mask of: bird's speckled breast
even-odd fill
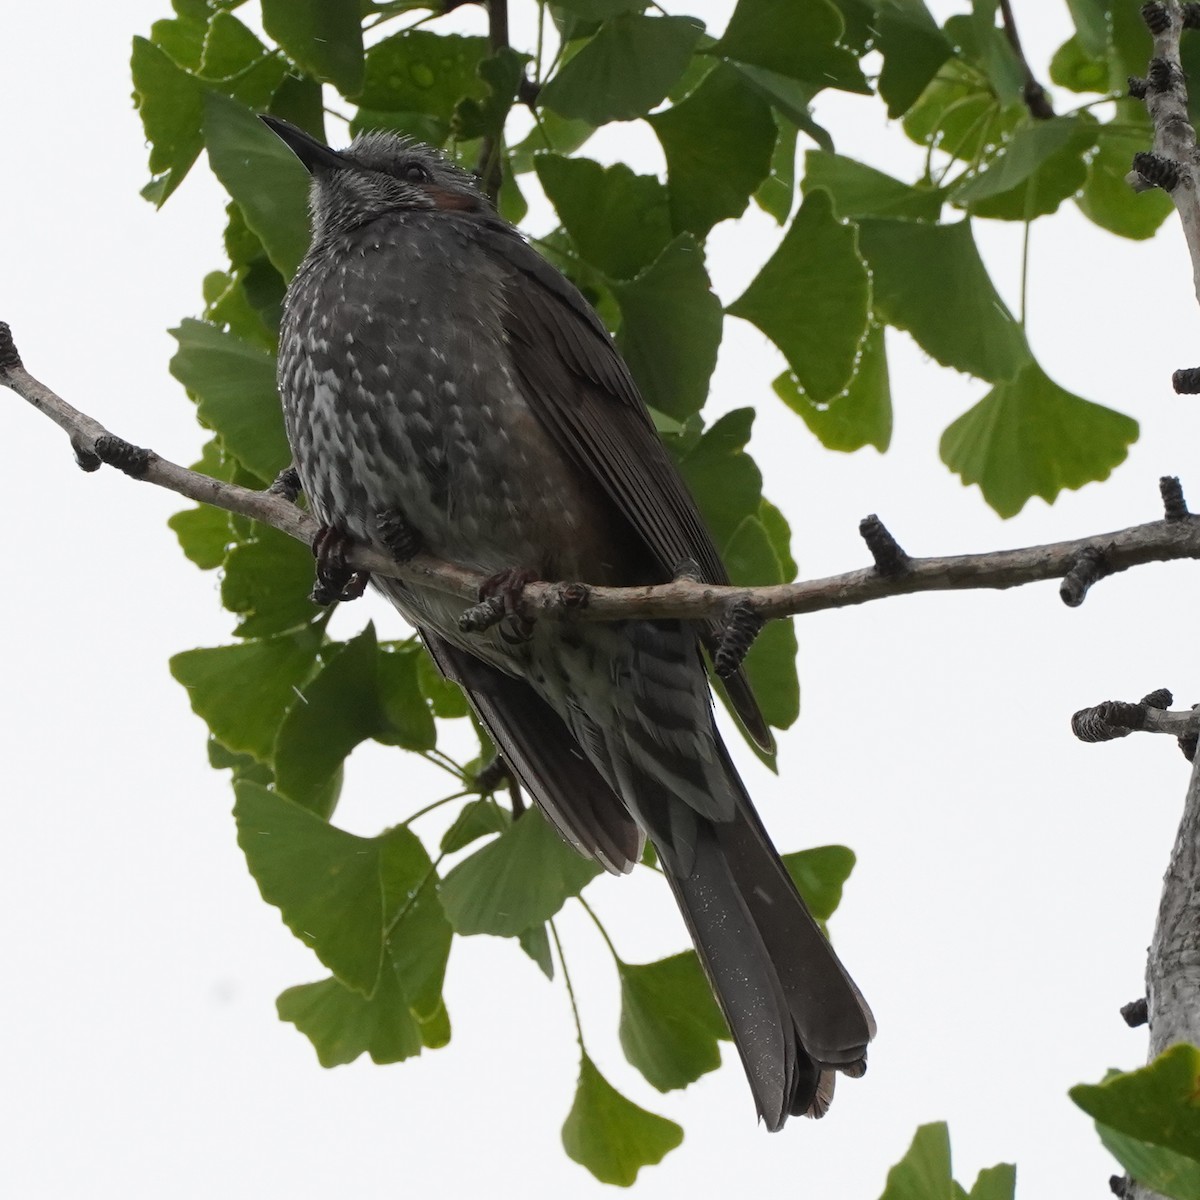
[[[279,378],[287,430],[305,492],[322,522],[341,526],[352,538],[379,544],[376,513],[399,508],[432,554],[489,574],[510,567],[530,568],[547,578],[603,579],[609,512],[590,483],[579,478],[526,403],[513,369],[503,326],[504,276],[455,221],[426,213],[391,214],[345,235],[309,258],[289,289],[281,335]]]

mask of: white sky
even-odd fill
[[[226,777],[206,767],[204,729],[166,669],[172,651],[230,640],[214,576],[191,567],[163,523],[179,502],[110,471],[78,473],[59,430],[7,393],[0,397],[0,502],[6,511],[3,747],[7,798],[0,878],[5,954],[1,1193],[23,1197],[400,1196],[587,1197],[611,1194],[562,1154],[558,1131],[572,1101],[577,1060],[567,999],[509,941],[456,940],[446,986],[455,1037],[448,1048],[398,1066],[321,1069],[307,1041],[273,1014],[277,992],[325,973],[258,895],[235,842]],[[796,1195],[873,1200],[920,1122],[948,1119],[960,1180],[999,1160],[1016,1161],[1024,1200],[1103,1193],[1114,1166],[1065,1090],[1144,1059],[1145,1032],[1126,1030],[1116,1010],[1136,995],[1188,768],[1170,741],[1143,737],[1089,748],[1069,736],[1075,708],[1171,685],[1181,705],[1197,700],[1191,564],[1154,565],[1102,582],[1080,611],[1065,610],[1052,583],[1013,592],[910,597],[800,620],[804,717],[783,739],[778,779],[741,755],[748,781],[782,850],[843,841],[860,855],[832,932],[880,1022],[866,1078],[842,1083],[828,1119],[763,1133],[736,1059],[685,1092],[659,1096],[624,1062],[616,1039],[617,985],[606,950],[575,904],[561,918],[591,1054],[620,1091],[685,1126],[685,1144],[640,1179],[640,1196]],[[1188,263],[1174,221],[1149,245],[1112,239],[1069,210],[1034,227],[1030,337],[1039,359],[1062,385],[1138,417],[1143,436],[1112,480],[1002,522],[938,463],[938,434],[987,387],[935,368],[902,336],[888,336],[898,425],[890,454],[831,455],[768,392],[781,358],[752,327],[728,323],[711,410],[761,403],[753,450],[792,526],[805,577],[864,566],[857,520],[877,510],[912,554],[976,551],[1094,533],[1157,517],[1157,477],[1178,472],[1199,504],[1197,401],[1173,396],[1169,372],[1200,361]],[[9,4],[4,20],[1,310],[30,369],[117,433],[187,463],[203,441],[179,386],[167,375],[168,325],[198,312],[201,275],[221,263],[222,197],[201,166],[160,214],[138,198],[146,163],[127,70],[129,37],[168,12],[166,0],[120,0],[62,10]],[[339,824],[371,834],[446,790],[436,772],[409,758],[373,747],[353,755]],[[588,892],[629,960],[681,950],[687,939],[666,891],[649,877],[600,881]],[[917,156],[873,103],[831,96],[819,109],[846,152],[903,174]],[[738,296],[779,234],[757,214],[713,235],[710,265],[721,297]],[[1042,64],[1068,30],[1065,5],[1015,4],[1032,59]],[[1016,307],[1020,231],[992,224],[979,236],[1002,293]],[[655,165],[648,131],[611,126],[588,152]],[[374,598],[346,609],[337,630],[348,635],[373,613],[384,636],[402,636],[401,621]],[[705,0],[684,7],[720,27],[727,3]]]

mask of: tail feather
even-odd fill
[[[877,1030],[869,1007],[800,896],[795,885],[771,843],[754,808],[743,793],[738,820],[713,826],[740,892],[746,902],[778,974],[801,1040],[816,1062],[852,1075],[863,1073],[867,1045]],[[730,777],[742,789],[733,767],[727,760]]]
[[[778,1130],[796,1106],[798,1093],[815,1093],[817,1080],[814,1065],[797,1041],[787,999],[767,948],[710,824],[698,829],[689,875],[680,875],[671,867],[671,856],[663,855],[664,869],[712,987],[728,1023],[755,1098],[758,1113],[770,1130]]]
[[[730,821],[714,822],[695,815],[694,852],[681,861],[667,846],[660,846],[660,859],[742,1059],[762,1119],[771,1131],[779,1129],[790,1115],[823,1116],[831,1101],[837,1070],[856,1077],[865,1070],[867,1044],[876,1031],[873,1015],[807,908],[772,845],[726,757],[729,784],[737,793],[736,817]],[[666,798],[668,810],[681,802]]]

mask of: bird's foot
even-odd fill
[[[380,538],[388,551],[396,562],[402,564],[409,561],[423,549],[423,540],[417,530],[412,526],[398,507],[378,512],[375,517]]]
[[[339,527],[326,525],[319,528],[312,545],[313,554],[317,561],[316,579],[310,598],[315,604],[326,606],[340,600],[353,600],[362,596],[370,579],[369,572],[354,571],[347,565],[346,556],[354,541]]]
[[[295,503],[303,489],[297,469],[292,465],[280,471],[267,490],[268,494],[280,496],[290,503]]]
[[[485,579],[479,589],[480,603],[464,611],[459,620],[459,628],[466,632],[478,632],[496,625],[502,641],[514,644],[530,641],[533,631],[533,622],[520,612],[520,602],[525,586],[538,578],[538,573],[526,568],[508,568]]]
[[[764,624],[763,619],[747,599],[734,601],[727,611],[713,655],[714,668],[718,676],[724,680],[738,671]]]

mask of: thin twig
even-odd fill
[[[481,146],[478,171],[485,192],[493,203],[497,202],[502,181],[502,155],[503,129],[486,133]],[[509,47],[509,30],[507,0],[488,0],[489,44],[490,52],[493,57]]]
[[[1019,62],[1024,79],[1022,94],[1025,104],[1034,119],[1045,120],[1055,117],[1054,110],[1046,90],[1036,78],[1025,56],[1018,33],[1010,0],[999,0],[999,4],[1003,27],[1008,40]]]

